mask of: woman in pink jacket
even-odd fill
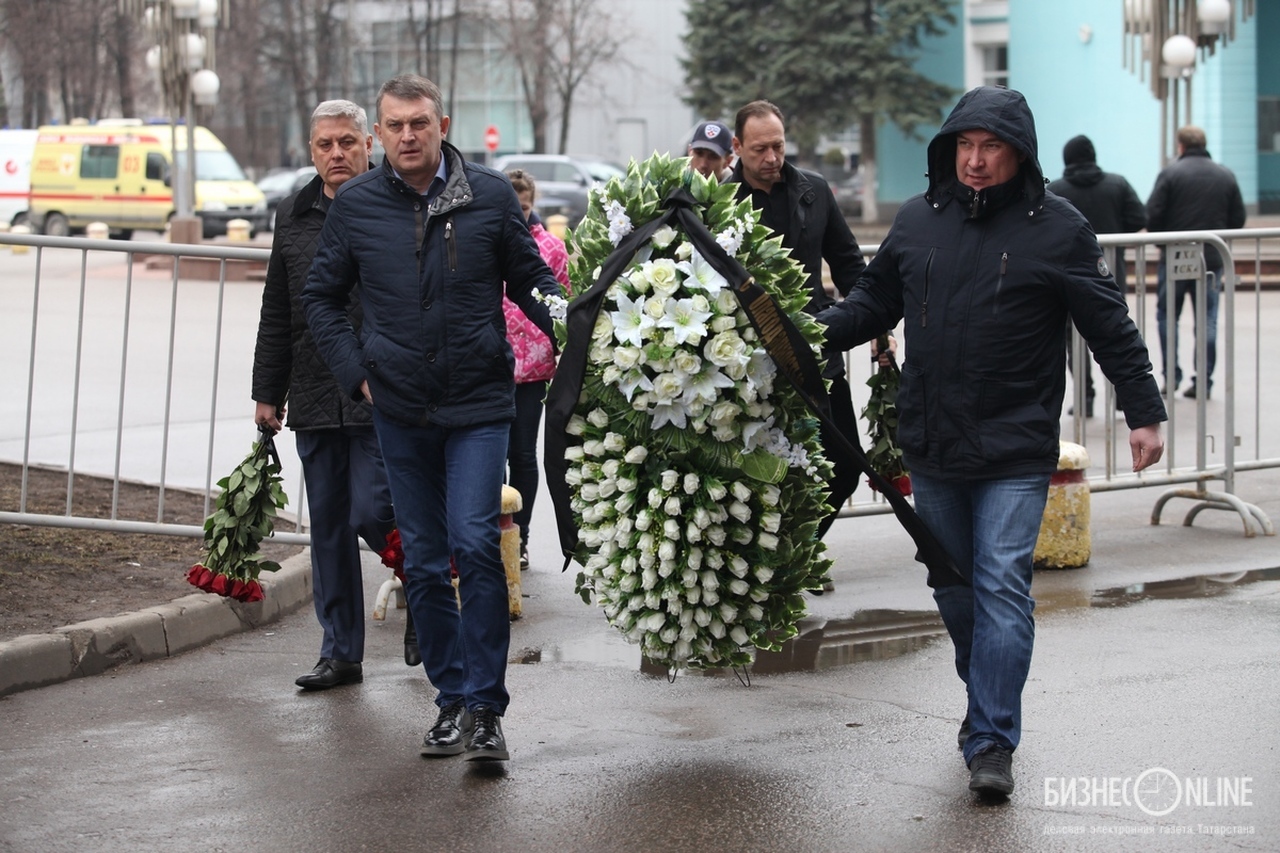
[[[521,569],[528,569],[528,551],[529,523],[539,483],[539,467],[537,455],[537,441],[548,384],[555,371],[555,354],[550,340],[517,306],[504,297],[504,308],[508,339],[515,355],[516,416],[511,425],[508,450],[509,484],[522,494],[523,508],[513,517],[521,532]],[[547,231],[532,212],[536,189],[533,177],[521,169],[511,169],[507,174],[516,192],[533,236],[544,259],[561,285],[568,289],[567,254],[563,241]]]

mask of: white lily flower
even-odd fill
[[[640,298],[633,300],[624,294],[617,297],[618,310],[611,312],[610,316],[613,326],[615,339],[620,343],[638,347],[642,346],[647,332],[655,327],[655,319],[644,312],[644,300]]]
[[[700,253],[693,251],[688,260],[677,263],[676,268],[687,275],[686,286],[691,288],[698,287],[710,294],[715,295],[729,288],[729,284]]]

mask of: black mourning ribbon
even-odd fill
[[[606,291],[658,229],[673,221],[681,227],[698,252],[729,283],[768,354],[826,429],[825,453],[830,457],[838,455],[864,473],[890,504],[898,520],[917,545],[916,559],[928,567],[928,585],[936,587],[967,584],[954,562],[899,490],[871,467],[861,447],[847,439],[832,420],[829,397],[817,358],[799,331],[768,292],[756,282],[749,272],[719,245],[694,209],[695,200],[685,188],[674,189],[664,201],[664,213],[626,236],[606,260],[596,283],[569,305],[566,319],[567,341],[546,399],[546,431],[544,439],[544,462],[566,569],[578,544],[578,532],[570,505],[571,497],[566,477],[567,425],[579,398],[595,323]]]

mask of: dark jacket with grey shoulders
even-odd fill
[[[1059,423],[1065,386],[1065,329],[1070,315],[1116,388],[1130,428],[1163,422],[1165,414],[1146,349],[1088,223],[1069,202],[1045,192],[1032,116],[1021,94],[1011,90],[983,86],[964,95],[929,147],[929,190],[903,204],[886,239],[847,299],[817,316],[832,343],[847,349],[904,320],[902,383],[898,398],[900,444],[909,470],[948,480],[989,479],[1054,472],[1059,456]],[[1018,174],[1006,183],[975,192],[959,182],[956,172],[956,137],[961,131],[983,129],[1014,145],[1025,156]]]
[[[372,411],[364,399],[355,400],[342,389],[317,350],[303,312],[301,295],[326,217],[322,178],[318,177],[279,204],[262,303],[252,374],[252,399],[287,409],[287,425],[296,430],[372,425]],[[353,326],[359,328],[361,311],[358,303],[352,302],[348,317]]]
[[[361,383],[367,380],[377,413],[404,424],[464,427],[514,419],[514,357],[507,340],[502,301],[503,291],[548,337],[554,335],[547,306],[533,297],[535,289],[557,297],[562,290],[538,250],[509,180],[499,172],[465,161],[458,149],[444,142],[447,176],[445,187],[428,205],[424,196],[397,176],[386,159],[380,168],[347,181],[337,193],[327,217],[303,296],[307,318],[318,348],[348,396],[361,397]],[[357,333],[344,309],[358,279],[364,323]]]

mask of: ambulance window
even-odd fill
[[[80,178],[103,178],[112,179],[117,177],[119,152],[119,146],[111,145],[86,145],[83,151],[80,172]]]
[[[147,155],[145,176],[147,180],[165,180],[167,173],[167,162],[161,154],[154,152],[149,152]]]

